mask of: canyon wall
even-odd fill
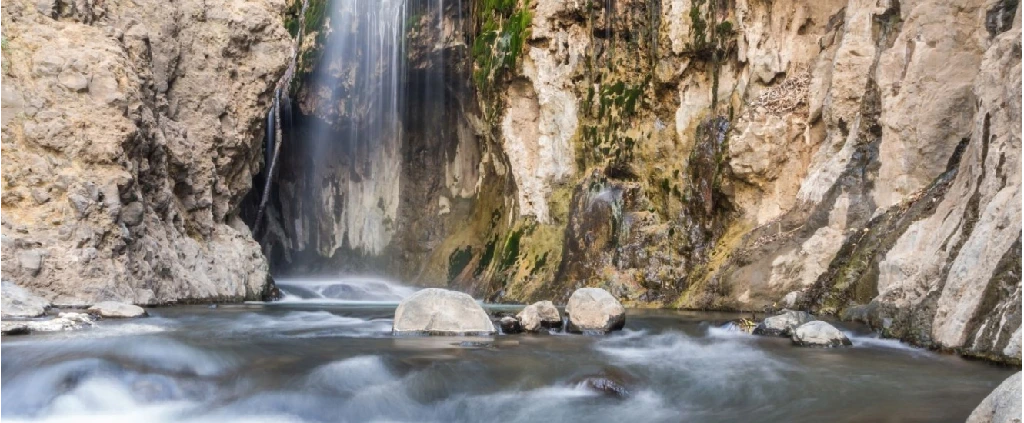
[[[485,54],[474,53],[478,92],[481,105],[506,156],[516,190],[510,223],[493,224],[496,241],[452,249],[452,285],[491,287],[478,295],[509,301],[564,300],[578,286],[602,286],[636,306],[753,310],[796,307],[866,322],[888,334],[919,345],[1011,362],[1020,362],[1021,115],[1020,12],[1015,1],[896,1],[614,0],[600,3],[535,0],[507,9],[474,9]],[[512,64],[495,72],[492,59],[517,54]],[[518,36],[525,38],[520,51],[503,51],[510,43]],[[526,13],[529,25],[520,29],[519,13]]]
[[[238,206],[261,166],[263,116],[270,105],[274,87],[291,57],[290,39],[281,20],[286,4],[277,0],[230,0],[211,6],[201,1],[40,1],[14,0],[3,2],[2,158],[3,180],[2,277],[34,291],[58,305],[83,305],[105,300],[150,304],[190,301],[259,299],[268,285],[268,265],[238,214]]]

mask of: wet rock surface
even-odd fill
[[[821,321],[812,321],[801,325],[793,330],[791,339],[794,345],[805,347],[823,347],[828,348],[846,346],[851,346],[852,342],[845,334],[827,322]]]

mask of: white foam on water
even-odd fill
[[[417,288],[409,287],[387,279],[368,277],[346,277],[344,278],[281,278],[276,281],[277,286],[282,290],[283,296],[281,300],[274,302],[281,304],[372,304],[388,305],[395,304],[416,292]]]
[[[882,338],[876,334],[870,335],[857,335],[849,331],[844,331],[844,334],[851,340],[853,347],[874,348],[881,348],[894,350],[898,350],[915,353],[929,353],[925,349],[914,347],[908,344],[902,342],[897,339],[887,338]]]

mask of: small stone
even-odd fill
[[[562,327],[562,319],[557,309],[551,301],[541,301],[525,307],[517,316],[518,319],[522,324],[524,330],[532,332],[536,332],[545,329],[557,329]]]
[[[796,328],[793,332],[791,340],[795,345],[807,347],[832,347],[849,346],[853,344],[848,337],[829,323],[822,321],[811,321]]]
[[[141,202],[131,202],[120,210],[120,218],[121,222],[130,227],[136,226],[142,222],[144,213],[144,208]]]
[[[70,91],[79,92],[85,91],[89,85],[89,79],[83,74],[79,72],[70,70],[65,70],[58,75],[58,82]]]
[[[621,303],[605,290],[600,288],[580,288],[573,293],[568,302],[565,310],[569,317],[568,331],[573,332],[604,332],[620,330],[625,326],[625,310]]]
[[[68,195],[68,199],[74,209],[76,213],[77,217],[81,218],[87,215],[89,210],[90,205],[92,204],[92,200],[91,200],[85,196],[78,193],[72,193]]]
[[[523,332],[523,327],[518,319],[514,317],[509,316],[505,316],[499,320],[499,324],[502,334],[517,334]]]
[[[106,301],[97,303],[87,309],[90,314],[98,315],[105,318],[127,318],[144,317],[149,314],[141,307],[135,305],[112,301]]]

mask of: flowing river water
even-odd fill
[[[4,338],[2,344],[2,417],[4,421],[135,422],[531,422],[535,421],[570,422],[963,422],[974,407],[1013,370],[915,349],[891,340],[880,340],[853,326],[843,326],[853,338],[853,348],[815,349],[792,347],[787,339],[752,336],[729,326],[737,314],[672,311],[628,310],[625,330],[604,336],[552,334],[479,337],[395,337],[390,332],[393,313],[398,301],[415,290],[394,283],[370,279],[281,281],[286,298],[277,303],[153,308],[146,319],[106,320],[81,331]],[[597,391],[589,380],[611,380],[618,392]],[[491,310],[515,311],[513,306],[487,306]]]

